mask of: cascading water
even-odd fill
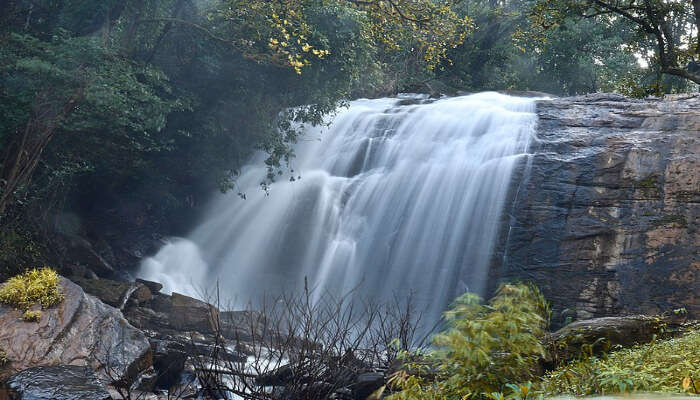
[[[267,171],[260,158],[245,168],[237,184],[248,194],[245,201],[234,194],[218,196],[211,206],[206,219],[184,240],[174,241],[142,264],[139,276],[163,282],[166,290],[195,294],[194,287],[210,287],[218,281],[223,298],[239,305],[259,296],[302,286],[305,276],[317,294],[329,291],[336,294],[356,288],[354,295],[379,300],[409,292],[427,308],[428,317],[436,320],[449,302],[463,290],[482,292],[513,170],[520,165],[534,135],[536,120],[534,100],[491,93],[443,99],[425,104],[396,99],[358,100],[337,114],[327,132],[317,128],[307,128],[305,138],[296,148],[295,172],[301,179],[273,183],[267,196],[258,188]]]

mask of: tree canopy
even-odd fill
[[[612,91],[638,96],[698,89],[698,1],[624,0],[258,0],[9,0],[0,4],[0,109],[4,117],[0,123],[0,222],[10,214],[42,220],[66,213],[118,224],[141,219],[123,218],[137,211],[153,225],[170,225],[174,215],[186,215],[203,204],[214,189],[235,190],[238,169],[258,150],[267,154],[268,175],[263,187],[293,168],[293,144],[300,138],[302,124],[319,124],[349,98],[386,96],[409,90],[437,95],[480,90],[534,90],[560,95]]]
[[[533,22],[543,29],[549,29],[571,18],[595,20],[598,24],[611,25],[622,19],[634,27],[636,36],[625,45],[631,47],[657,69],[659,73],[677,76],[700,84],[700,7],[700,0],[538,0],[532,11]]]

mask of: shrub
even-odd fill
[[[9,359],[7,358],[7,354],[5,350],[4,349],[0,347],[0,367],[3,366],[9,362]]]
[[[35,304],[40,304],[43,309],[51,307],[59,303],[64,298],[59,288],[59,277],[56,271],[47,267],[39,269],[32,269],[20,275],[11,278],[4,284],[0,288],[0,302],[10,305],[24,312],[24,319],[28,321],[35,321],[41,315],[39,311],[31,311],[30,308]]]
[[[453,308],[444,315],[449,328],[434,337],[434,350],[423,356],[419,354],[409,354],[405,357],[414,361],[406,362],[406,367],[391,378],[390,384],[401,391],[391,396],[392,399],[488,399],[510,387],[511,383],[528,381],[535,377],[538,361],[544,354],[544,349],[540,341],[547,324],[548,306],[538,289],[524,284],[512,284],[502,286],[488,304],[483,304],[480,298],[472,294],[465,294],[457,299]]]
[[[548,395],[568,394],[580,396],[635,391],[700,393],[700,329],[696,329],[681,337],[645,344],[619,350],[599,358],[592,357],[567,364],[547,374],[541,385],[541,391]]]

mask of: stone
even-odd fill
[[[73,280],[84,289],[85,292],[98,298],[105,303],[112,306],[123,310],[129,304],[141,304],[151,299],[152,295],[150,290],[146,285],[139,283],[112,280],[100,278],[98,279],[76,279]]]
[[[609,93],[537,101],[538,127],[529,162],[514,173],[510,194],[501,224],[502,231],[494,247],[490,284],[493,292],[501,281],[525,280],[537,284],[552,305],[552,322],[554,327],[561,327],[574,315],[580,319],[619,315],[658,314],[684,307],[690,319],[700,319],[700,230],[700,140],[700,94],[670,95],[662,99],[636,100]]]
[[[156,293],[160,291],[163,287],[164,286],[160,283],[156,282],[137,278],[135,282],[143,284],[146,286],[152,291],[150,292]]]
[[[54,366],[42,366],[26,369],[9,377],[4,384],[5,397],[0,392],[0,398],[5,398],[12,400],[73,400],[77,399],[84,400],[111,400],[112,398],[95,373],[88,367],[61,365]]]
[[[67,246],[68,258],[74,262],[85,266],[96,273],[99,276],[112,276],[115,272],[115,270],[110,263],[103,258],[93,247],[91,243],[85,239],[75,236],[71,236]]]
[[[157,379],[155,383],[155,388],[166,390],[181,383],[181,376],[184,371],[186,362],[188,358],[187,349],[185,345],[176,341],[166,340],[152,340],[154,359],[153,365],[157,373]]]
[[[168,314],[155,311],[153,309],[145,307],[131,307],[124,311],[124,317],[135,327],[142,330],[157,331],[171,328],[170,327],[170,318]]]
[[[293,379],[294,375],[294,371],[292,366],[288,364],[281,366],[260,375],[255,378],[255,384],[262,386],[284,386],[288,384]]]
[[[174,329],[185,331],[191,330],[203,333],[213,333],[217,331],[217,326],[219,319],[219,312],[217,308],[212,305],[197,299],[177,293],[173,293],[171,298],[172,302],[170,315],[171,325]]]
[[[558,330],[550,335],[550,345],[553,360],[558,362],[571,360],[581,355],[582,351],[592,354],[600,354],[611,350],[619,346],[628,347],[637,344],[644,344],[671,334],[675,330],[668,324],[675,325],[666,318],[661,316],[655,317],[640,315],[632,316],[606,317],[576,321]]]
[[[72,365],[77,366],[88,366],[95,370],[101,379],[130,382],[151,365],[151,349],[148,341],[143,333],[129,324],[120,311],[87,294],[77,285],[62,276],[59,284],[65,298],[57,306],[43,311],[39,322],[25,322],[20,311],[4,306],[0,306],[0,346],[6,351],[10,366],[2,371],[21,370],[38,366]],[[7,376],[0,372],[0,378]]]
[[[355,400],[364,400],[366,399],[385,384],[385,377],[383,373],[379,372],[366,372],[358,375],[353,386],[353,395]]]
[[[259,341],[263,338],[266,322],[264,314],[256,311],[247,310],[245,311],[222,311],[219,318],[221,326],[221,334],[225,337],[229,339],[241,342]]]

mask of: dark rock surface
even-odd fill
[[[217,329],[217,324],[219,320],[218,310],[216,307],[197,299],[177,293],[172,294],[171,324],[179,330],[191,330],[206,333],[214,333]]]
[[[143,284],[147,287],[149,288],[152,293],[158,293],[164,287],[161,283],[137,278],[135,281],[138,283]]]
[[[698,227],[700,212],[700,95],[670,96],[664,99],[635,100],[616,95],[597,94],[538,102],[538,141],[534,146],[529,168],[524,164],[511,189],[512,208],[505,210],[503,234],[492,266],[492,281],[522,279],[536,282],[553,305],[553,324],[562,325],[567,316],[580,319],[614,315],[637,314],[652,315],[683,307],[687,309],[689,318],[700,318],[700,234]]]
[[[0,346],[6,351],[9,364],[0,371],[0,379],[13,371],[18,371],[38,366],[68,365],[89,366],[102,378],[109,380],[113,378],[131,381],[142,371],[151,366],[151,348],[145,335],[127,322],[119,310],[105,304],[95,297],[88,295],[77,285],[62,277],[59,284],[66,298],[55,307],[43,311],[39,322],[25,322],[20,311],[4,306],[0,307]]]
[[[85,292],[98,298],[105,303],[116,308],[123,309],[129,301],[139,304],[146,302],[152,298],[151,290],[144,283],[134,282],[117,281],[108,279],[86,279],[74,278],[73,281],[83,288]]]
[[[61,365],[57,366],[46,366],[30,368],[13,375],[6,380],[4,390],[7,399],[12,400],[108,400],[113,399],[93,371],[86,367]]]
[[[627,347],[637,344],[642,344],[650,342],[656,338],[661,338],[672,333],[674,329],[667,329],[670,322],[667,318],[639,315],[634,316],[606,317],[576,321],[556,331],[549,337],[552,348],[553,357],[560,361],[573,359],[577,357],[584,351],[588,353],[599,354],[613,349],[617,346]]]

